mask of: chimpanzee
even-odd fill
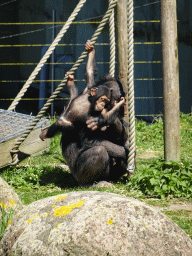
[[[88,59],[86,67],[87,85],[83,92],[80,95],[76,96],[76,92],[75,85],[73,81],[74,79],[73,75],[68,75],[70,76],[68,80],[67,85],[69,88],[71,94],[70,101],[67,107],[56,122],[48,129],[44,130],[40,135],[41,140],[52,137],[58,130],[68,130],[74,128],[74,122],[81,123],[85,123],[92,110],[100,111],[103,120],[110,123],[111,118],[114,118],[115,114],[119,111],[120,107],[125,104],[125,99],[123,98],[107,112],[105,106],[109,101],[110,103],[111,93],[108,87],[100,83],[98,87],[94,85],[94,74],[95,70],[94,67],[95,53],[94,46],[90,44],[89,39],[85,46],[85,48],[89,50]]]
[[[118,145],[106,140],[105,133],[99,129],[94,129],[94,131],[89,130],[86,124],[82,122],[82,125],[75,122],[73,130],[62,130],[62,137],[61,141],[62,145],[62,151],[63,155],[69,166],[71,171],[77,180],[81,184],[85,184],[100,180],[107,180],[117,178],[123,174],[121,170],[118,170],[118,166],[122,166],[121,162],[126,163],[127,157],[127,151],[125,147]],[[124,140],[123,138],[125,131],[122,124],[118,118],[114,118],[116,119],[109,125],[114,129],[115,133],[112,135],[116,136],[116,140],[118,141],[118,135],[121,138],[123,146]],[[92,97],[93,108],[90,113],[90,114],[97,117],[100,116],[100,111],[104,109],[102,105],[98,112],[94,106],[98,99],[101,99],[100,94]],[[105,88],[105,96],[111,91],[101,85],[101,89]],[[110,167],[110,163],[112,158],[116,159],[115,161],[115,165]],[[104,94],[103,90],[101,90],[101,93]],[[122,170],[126,170],[126,167]]]
[[[98,179],[108,179],[110,171],[110,157],[122,159],[125,161],[127,155],[126,150],[123,146],[127,142],[124,138],[121,146],[105,140],[99,136],[100,130],[98,129],[96,136],[90,133],[88,136],[88,131],[83,131],[83,136],[81,141],[84,144],[78,145],[79,137],[81,137],[82,129],[77,124],[80,122],[84,124],[89,114],[94,115],[96,112],[97,123],[97,127],[100,127],[108,125],[113,126],[116,133],[121,135],[120,137],[124,137],[125,131],[124,127],[118,118],[114,115],[120,107],[124,105],[124,99],[116,103],[114,107],[108,113],[105,108],[105,107],[110,99],[110,91],[104,86],[102,81],[105,80],[105,84],[112,89],[112,102],[118,101],[122,95],[121,91],[125,91],[120,82],[112,78],[108,77],[103,78],[94,85],[94,64],[95,55],[94,48],[88,40],[86,46],[89,51],[86,69],[87,77],[87,86],[83,92],[83,93],[76,97],[75,86],[73,80],[73,76],[69,75],[68,84],[71,94],[70,103],[65,112],[61,116],[56,123],[46,130],[41,133],[40,138],[43,139],[53,136],[57,130],[62,130],[62,152],[72,172],[78,181],[83,184],[89,183]],[[93,130],[95,130],[95,117],[88,120],[88,126]],[[87,138],[88,145],[82,140]],[[101,111],[101,115],[97,114]],[[93,119],[94,121],[94,128],[93,125]],[[123,136],[122,136],[122,129],[123,130]]]

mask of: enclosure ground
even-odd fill
[[[192,115],[185,115],[181,113],[181,162],[165,163],[163,159],[163,124],[162,119],[156,119],[155,123],[148,125],[144,122],[136,122],[136,156],[137,170],[128,183],[123,179],[120,180],[111,187],[102,187],[80,188],[68,168],[62,155],[60,143],[61,133],[51,139],[51,145],[50,149],[38,154],[27,158],[18,164],[16,168],[12,167],[8,167],[0,170],[0,176],[10,184],[18,194],[23,203],[27,205],[37,200],[47,197],[69,192],[87,190],[96,190],[119,194],[136,198],[150,205],[170,218],[176,223],[192,238]]]

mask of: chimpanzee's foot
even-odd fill
[[[39,136],[42,141],[45,141],[43,140],[47,139],[47,130],[43,130],[40,134]]]
[[[91,188],[106,187],[113,187],[115,186],[111,183],[107,181],[98,181],[100,182],[95,182],[87,184],[85,184],[79,183],[79,186],[83,188]]]
[[[57,122],[57,126],[61,128],[71,128],[69,127],[73,128],[73,126],[72,122],[67,120],[66,118],[62,117],[58,119]]]
[[[100,181],[98,182],[93,184],[92,187],[96,188],[101,187],[113,187],[115,186],[111,183],[107,181]]]
[[[133,166],[131,165],[127,165],[127,171],[126,175],[128,179],[130,178],[134,171],[133,170]]]

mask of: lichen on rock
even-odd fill
[[[0,244],[0,255],[57,255],[83,255],[88,256],[93,255],[116,255],[120,256],[129,255],[133,256],[136,255],[164,255],[168,256],[177,255],[192,255],[192,241],[186,233],[167,217],[144,203],[132,198],[110,193],[95,191],[78,191],[46,198],[34,202],[19,212],[13,219],[6,231]]]

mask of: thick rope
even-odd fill
[[[113,8],[111,15],[109,19],[109,29],[110,45],[110,61],[109,70],[109,74],[114,77],[115,75],[115,54],[116,50],[115,45],[115,23],[114,10]],[[111,1],[113,0],[109,0],[109,3],[113,2]]]
[[[78,4],[72,13],[63,27],[51,45],[34,70],[26,82],[23,87],[18,94],[8,109],[9,110],[15,110],[16,107],[19,102],[24,95],[27,90],[32,83],[35,78],[44,65],[45,63],[52,53],[57,45],[64,35],[75,18],[83,6],[86,1],[87,0],[80,0]]]
[[[130,145],[128,159],[129,171],[132,172],[135,170],[135,154],[136,150],[135,145],[136,147],[135,140],[135,119],[134,98],[134,48],[133,50],[134,44],[133,27],[134,23],[133,16],[133,0],[127,0],[127,15],[128,35],[128,108],[129,128],[129,141]]]
[[[12,154],[13,152],[12,161],[12,165],[13,165],[17,164],[18,160],[18,149],[21,144],[32,130],[44,114],[51,104],[61,91],[64,86],[66,85],[68,79],[67,75],[58,86],[56,90],[54,92],[50,97],[31,124],[18,140],[15,144],[11,152]],[[114,7],[115,7],[118,0],[113,0],[112,4],[111,2],[108,9],[108,10],[104,16],[103,17],[101,21],[91,40],[91,43],[94,44],[102,31],[109,18]],[[84,51],[76,62],[70,70],[69,73],[74,73],[78,68],[81,64],[88,54],[88,52],[86,51]]]

